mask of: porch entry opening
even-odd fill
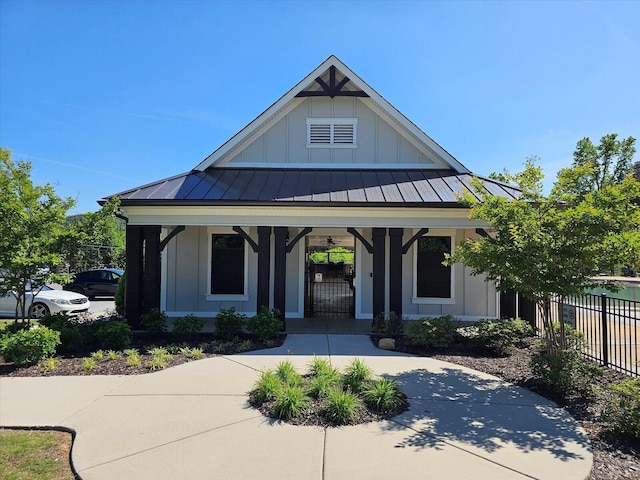
[[[355,266],[355,252],[353,236],[316,235],[306,237],[305,318],[355,318],[355,288],[354,284]]]

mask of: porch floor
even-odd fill
[[[286,319],[286,333],[309,334],[367,334],[371,332],[371,321],[367,320],[358,320],[351,318],[331,318],[329,316],[318,318]]]

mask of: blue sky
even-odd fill
[[[247,124],[333,53],[385,98],[472,171],[482,176],[505,168],[518,172],[527,156],[537,155],[551,182],[558,168],[570,165],[576,142],[586,136],[597,142],[605,133],[617,132],[621,137],[640,136],[640,1],[565,2],[515,2],[259,1],[0,0],[0,145],[14,150],[13,158],[32,161],[34,182],[55,184],[58,194],[78,199],[74,212],[96,211],[98,198],[189,170]]]

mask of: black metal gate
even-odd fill
[[[353,318],[355,311],[355,289],[353,283],[353,272],[344,270],[340,265],[333,266],[309,264],[307,270],[307,316],[329,318]]]

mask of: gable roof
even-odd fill
[[[472,190],[469,186],[472,176],[466,173],[458,173],[451,170],[405,170],[383,169],[368,170],[338,169],[266,169],[210,168],[202,172],[194,171],[162,180],[118,194],[122,205],[234,205],[241,206],[285,204],[318,206],[337,205],[359,206],[462,207],[458,196]],[[518,197],[520,193],[516,188],[490,179],[483,179],[483,184],[492,194],[511,199]]]
[[[336,57],[332,55],[245,127],[196,166],[194,170],[203,171],[210,167],[222,164],[225,158],[249,142],[301,102],[304,97],[319,95],[341,95],[362,97],[366,98],[367,105],[379,114],[387,119],[434,153],[442,163],[445,168],[450,168],[459,173],[470,173],[470,171],[393,106]],[[336,70],[342,75],[341,79],[336,85]]]

